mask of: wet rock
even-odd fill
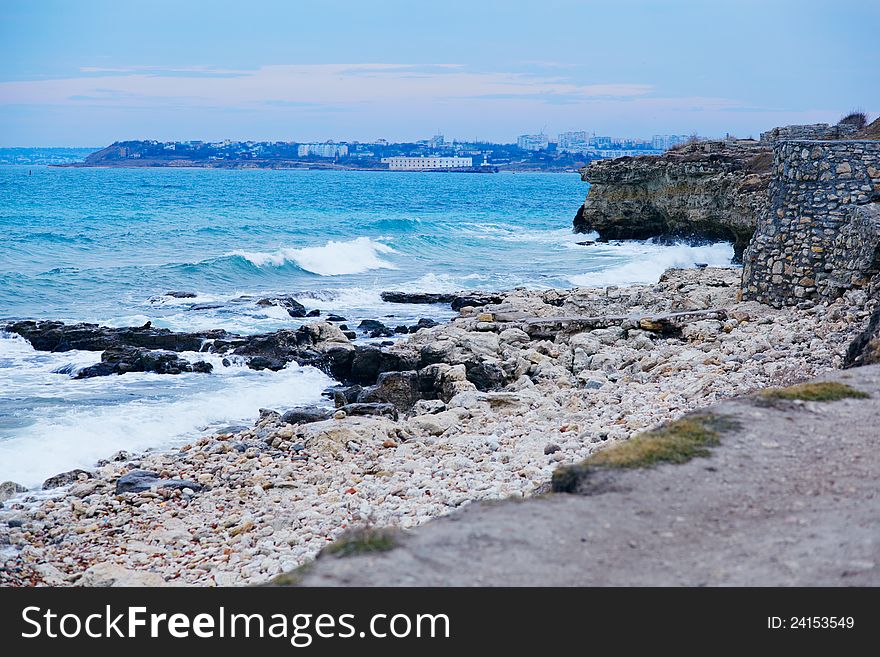
[[[213,372],[213,365],[205,361],[197,361],[191,365],[192,372],[197,373],[209,373]]]
[[[346,322],[347,320],[346,318],[336,314],[331,314],[326,317],[327,321],[332,322]]]
[[[27,491],[27,488],[13,481],[4,481],[0,486],[0,503],[4,502],[9,499],[19,494]]]
[[[216,330],[193,333],[178,333],[166,329],[152,328],[148,323],[140,327],[125,327],[121,328],[105,327],[94,324],[82,323],[69,325],[56,321],[21,321],[6,325],[5,330],[19,335],[27,340],[38,351],[61,352],[75,350],[103,351],[109,349],[125,346],[174,351],[200,351],[206,340],[230,338],[230,334],[223,330]]]
[[[257,301],[256,305],[263,307],[276,306],[286,309],[288,313],[291,317],[298,318],[309,316],[304,306],[291,296],[286,295],[264,298]]]
[[[318,309],[314,309],[310,311],[304,316],[309,317],[316,317],[320,316],[320,310]]]
[[[282,422],[289,424],[302,424],[322,421],[330,418],[332,414],[331,410],[324,408],[312,406],[302,407],[293,409],[284,413],[281,417]]]
[[[379,295],[384,302],[394,303],[421,304],[446,304],[450,303],[456,298],[457,294],[439,293],[413,293],[397,291],[384,291]]]
[[[175,490],[188,488],[196,492],[201,490],[202,486],[194,481],[175,479],[161,478],[158,472],[142,470],[134,470],[118,478],[116,482],[115,491],[117,495],[128,493],[137,493],[159,488]]]
[[[398,410],[392,403],[351,403],[339,407],[338,410],[344,412],[346,416],[376,416],[387,417],[394,420],[398,420]]]
[[[362,320],[358,326],[361,331],[366,333],[372,338],[393,336],[394,332],[381,322],[377,320]]]
[[[248,368],[258,371],[266,370],[275,371],[279,371],[285,367],[286,363],[281,360],[273,358],[269,358],[261,356],[257,356],[248,360]]]
[[[58,474],[45,480],[42,485],[42,490],[48,490],[71,484],[81,480],[90,479],[94,476],[91,473],[81,469],[75,469],[73,470]]]
[[[478,307],[493,304],[500,304],[503,300],[503,296],[496,294],[473,293],[457,296],[452,300],[451,304],[452,310],[460,310],[464,307],[469,306]]]
[[[180,291],[170,291],[165,293],[165,296],[181,299],[192,298],[196,298],[197,296],[194,292]]]
[[[190,363],[171,351],[156,351],[128,346],[110,348],[104,351],[101,357],[101,363],[79,371],[75,378],[80,379],[113,374],[123,374],[131,372],[151,372],[161,374],[176,374],[195,371]],[[210,372],[213,368],[207,363],[202,363],[197,371]]]

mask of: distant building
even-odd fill
[[[561,152],[585,152],[590,149],[589,138],[587,131],[575,131],[558,134],[557,150]]]
[[[308,144],[302,144],[298,145],[297,152],[298,157],[302,157],[315,156],[325,158],[335,158],[346,157],[349,153],[347,144],[323,143],[310,143]]]
[[[416,157],[397,156],[381,158],[381,162],[389,165],[389,169],[394,170],[440,170],[472,167],[472,157]]]
[[[690,137],[686,135],[654,135],[652,141],[652,148],[658,150],[668,150],[673,147],[687,142]]]
[[[537,135],[520,135],[517,140],[517,145],[521,150],[534,151],[546,150],[549,145],[549,141],[548,136],[542,133]]]
[[[444,146],[445,142],[444,135],[439,134],[433,136],[427,144],[432,148],[436,148]]]

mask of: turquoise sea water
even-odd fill
[[[588,236],[571,234],[571,220],[588,189],[576,174],[491,174],[169,169],[84,169],[6,166],[0,170],[0,319],[39,318],[133,326],[147,321],[176,330],[219,328],[240,332],[260,332],[299,325],[282,310],[233,301],[243,295],[294,294],[307,308],[343,314],[349,319],[378,318],[394,324],[450,315],[447,309],[385,304],[378,298],[381,290],[436,291],[616,284],[654,281],[666,267],[730,261],[731,246],[661,246],[649,242],[579,246]],[[254,372],[243,367],[217,368],[215,375],[167,376],[136,374],[78,381],[52,370],[93,364],[101,355],[87,352],[35,353],[24,341],[0,333],[0,480],[12,479],[31,486],[64,469],[89,466],[118,449],[161,447],[219,424],[252,420],[260,406],[286,407],[317,400],[329,380],[317,371],[294,367],[277,374]],[[196,293],[196,298],[181,299],[165,296],[169,290]]]

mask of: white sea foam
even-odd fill
[[[260,407],[283,408],[320,401],[321,390],[332,383],[331,379],[316,369],[292,365],[277,373],[252,371],[234,361],[231,367],[224,367],[219,356],[201,353],[182,353],[189,360],[207,360],[215,366],[214,374],[163,375],[136,373],[77,381],[64,374],[53,374],[51,370],[69,363],[76,368],[98,361],[100,352],[67,352],[59,355],[35,352],[23,339],[0,337],[0,370],[8,381],[7,400],[19,400],[21,425],[0,430],[0,481],[11,480],[29,487],[38,486],[45,478],[70,469],[93,467],[96,461],[122,449],[134,452],[172,446],[213,427],[254,421]]]
[[[331,240],[321,247],[283,248],[273,252],[234,251],[227,255],[236,255],[245,258],[258,267],[273,266],[282,266],[287,263],[294,263],[304,270],[323,276],[330,276],[356,274],[375,269],[397,269],[394,264],[380,257],[380,255],[395,253],[394,249],[381,241],[365,237],[361,237],[348,241],[339,241]]]
[[[699,246],[680,244],[666,246],[647,242],[630,242],[615,246],[601,246],[591,247],[597,255],[626,259],[625,263],[595,271],[567,277],[573,285],[590,286],[625,285],[656,282],[665,270],[671,268],[691,268],[697,263],[705,263],[711,266],[729,266],[733,255],[733,246],[728,243],[721,243]]]

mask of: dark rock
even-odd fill
[[[357,398],[359,403],[390,403],[400,410],[408,410],[417,401],[422,398],[421,384],[418,372],[412,371],[396,371],[383,373],[378,376],[376,385],[364,389]]]
[[[386,302],[393,303],[422,304],[446,304],[450,303],[456,298],[456,294],[436,293],[412,293],[396,291],[385,291],[380,294],[381,299]]]
[[[197,361],[191,365],[192,372],[197,373],[209,373],[213,372],[213,365],[205,361]]]
[[[316,317],[320,316],[320,310],[316,309],[314,309],[310,311],[304,316],[309,317]]]
[[[393,331],[381,322],[374,320],[368,320],[370,319],[361,321],[358,327],[363,332],[368,333],[370,337],[374,338],[381,337],[389,337],[394,335]]]
[[[410,326],[400,325],[394,328],[394,333],[399,334],[408,334],[410,331]]]
[[[353,340],[357,338],[357,334],[353,331],[347,330],[343,330],[343,334],[350,340]]]
[[[231,365],[231,361],[227,358],[223,358],[221,362],[224,367],[230,367]]]
[[[295,443],[291,445],[290,450],[292,451],[299,452],[304,450],[305,448],[304,444],[300,443]]]
[[[326,317],[327,321],[332,322],[344,322],[348,320],[346,318],[336,314],[331,314]]]
[[[388,417],[394,420],[398,420],[398,410],[392,403],[351,403],[343,406],[338,409],[344,411],[347,415],[354,416],[362,416],[367,415]]]
[[[171,292],[166,292],[165,296],[182,299],[189,298],[196,298],[196,294],[192,292],[180,291],[169,291]]]
[[[560,451],[561,447],[558,445],[553,443],[549,443],[551,444],[546,445],[543,451],[545,455],[550,455]]]
[[[38,351],[63,352],[73,350],[103,351],[111,348],[127,346],[175,351],[200,351],[205,341],[228,338],[229,334],[222,330],[216,330],[194,333],[176,333],[169,330],[149,327],[135,327],[113,328],[84,323],[66,325],[62,322],[54,321],[20,321],[6,325],[5,330],[22,336]]]
[[[276,297],[264,298],[257,301],[256,305],[263,307],[272,306],[278,306],[286,309],[288,313],[291,317],[298,318],[309,316],[315,316],[306,311],[305,307],[294,298],[288,295],[283,295]]]
[[[450,304],[453,310],[460,310],[464,307],[469,306],[477,307],[492,304],[500,304],[503,300],[503,296],[496,294],[489,294],[473,293],[456,297]]]
[[[438,322],[429,318],[422,318],[418,320],[416,326],[416,330],[424,328],[430,328],[438,326],[439,324]]]
[[[285,367],[286,363],[283,361],[278,359],[261,356],[257,356],[248,360],[248,368],[259,371],[266,370],[275,371],[279,371]]]
[[[871,314],[866,328],[849,344],[842,364],[842,368],[849,368],[880,363],[880,307]]]
[[[345,387],[337,388],[332,390],[332,396],[337,407],[339,407],[356,402],[363,388],[359,385],[354,385]]]
[[[141,470],[134,470],[124,475],[117,479],[115,491],[117,495],[128,493],[135,493],[147,491],[156,488],[163,488],[172,490],[189,488],[197,493],[202,489],[201,485],[193,481],[177,479],[162,479],[157,472]]]
[[[75,469],[73,470],[58,474],[45,480],[42,485],[42,489],[45,490],[52,489],[71,484],[80,480],[81,476],[83,476],[87,479],[93,478],[93,474],[81,469]]]
[[[224,307],[224,304],[220,303],[210,303],[206,303],[194,304],[188,307],[187,310],[194,311],[210,310]]]
[[[323,421],[328,419],[332,416],[332,412],[328,409],[319,407],[310,406],[308,407],[301,407],[290,410],[286,412],[281,416],[281,420],[287,424],[303,424]]]
[[[467,361],[465,364],[467,380],[472,383],[481,391],[486,391],[496,389],[506,384],[504,372],[498,363],[491,362]]]
[[[373,346],[363,345],[355,348],[348,381],[362,385],[370,385],[376,382],[379,375],[384,372],[416,369],[416,362],[409,362],[402,356],[385,352]]]
[[[137,347],[126,346],[106,348],[101,357],[101,363],[81,370],[76,374],[75,378],[80,379],[113,374],[124,374],[130,372],[152,372],[162,374],[179,374],[183,372],[192,372],[193,368],[188,361],[179,357],[176,353],[169,351],[155,351]]]

